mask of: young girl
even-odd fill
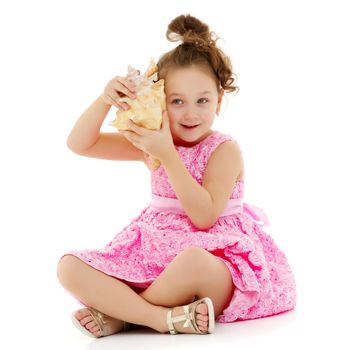
[[[60,282],[85,308],[73,312],[72,319],[76,326],[90,336],[99,337],[116,333],[133,325],[147,326],[159,332],[203,334],[213,333],[215,321],[224,323],[270,316],[293,309],[296,302],[296,291],[294,278],[285,255],[261,227],[269,223],[261,209],[243,202],[244,184],[244,169],[241,151],[236,141],[229,135],[211,129],[215,116],[219,112],[224,92],[237,91],[229,58],[216,45],[216,40],[206,24],[189,15],[180,15],[168,25],[167,38],[172,41],[181,40],[181,44],[161,57],[157,64],[159,79],[165,79],[166,109],[163,113],[162,127],[159,131],[149,130],[130,122],[130,130],[117,133],[101,133],[100,127],[112,105],[127,109],[128,105],[119,101],[122,96],[134,97],[132,84],[124,77],[117,76],[109,82],[103,92],[78,120],[68,138],[68,146],[73,152],[85,156],[114,160],[135,160],[144,162],[151,172],[151,203],[102,249],[73,250],[63,255],[59,262],[57,273]],[[161,166],[153,171],[150,166],[150,156],[161,161]]]

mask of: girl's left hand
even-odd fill
[[[147,153],[157,159],[161,161],[169,154],[175,149],[171,132],[169,127],[169,123],[168,114],[166,110],[162,114],[162,124],[160,130],[151,130],[140,126],[135,123],[129,119],[128,126],[132,131],[127,130],[123,130],[119,131],[125,137],[136,147]]]

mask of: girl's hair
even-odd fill
[[[184,67],[190,67],[194,65],[207,67],[213,74],[216,84],[218,92],[221,88],[230,92],[238,92],[239,87],[235,86],[236,76],[232,70],[232,65],[229,57],[225,55],[223,51],[216,46],[216,41],[220,38],[213,32],[209,32],[209,26],[196,18],[188,14],[189,15],[181,15],[172,20],[168,26],[166,34],[167,39],[173,42],[181,40],[183,42],[172,50],[162,55],[157,63],[158,69],[158,79],[165,78],[169,70],[173,68]]]

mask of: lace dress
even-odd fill
[[[214,225],[206,230],[201,230],[194,226],[183,210],[169,182],[164,168],[160,166],[157,170],[151,171],[151,196],[150,204],[141,210],[140,214],[118,233],[101,249],[68,250],[62,257],[68,254],[74,255],[96,269],[122,280],[135,290],[141,291],[149,286],[174,258],[178,253],[191,246],[198,246],[212,253],[224,262],[230,271],[235,288],[230,303],[215,320],[224,323],[269,316],[293,309],[296,303],[296,289],[294,277],[285,255],[262,227],[268,224],[266,216],[262,210],[250,204],[243,202],[244,180],[236,182],[231,194],[228,205]],[[176,146],[176,149],[193,178],[200,184],[211,153],[224,141],[233,140],[231,136],[214,130],[209,136],[193,147]]]

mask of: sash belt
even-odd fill
[[[245,203],[241,197],[237,199],[229,199],[226,207],[220,215],[220,217],[228,216],[233,214],[240,213],[244,213],[249,215],[255,222],[261,226],[268,226],[269,222],[266,214],[262,209],[251,204]],[[156,209],[162,209],[169,210],[173,212],[186,215],[186,212],[182,209],[180,201],[177,199],[159,196],[152,193],[150,206]]]

